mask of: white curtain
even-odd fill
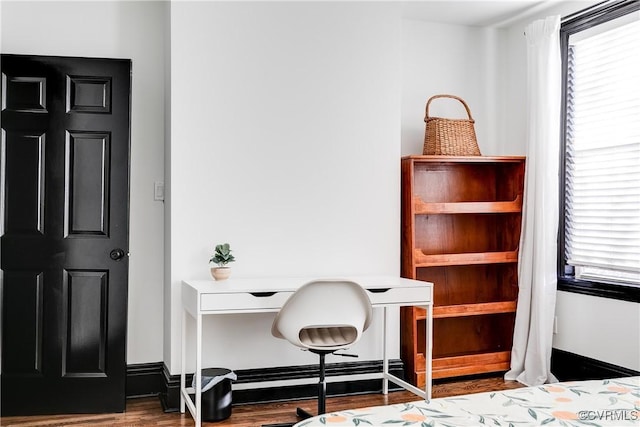
[[[557,279],[557,254],[559,163],[559,135],[561,92],[561,67],[559,38],[560,16],[553,16],[529,24],[525,30],[527,45],[527,107],[528,111],[527,130],[527,155],[522,235],[519,254],[519,292],[510,370],[505,375],[505,379],[518,381],[526,385],[536,385],[558,381],[550,372],[550,365]]]

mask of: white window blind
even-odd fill
[[[637,18],[632,22],[594,35],[577,37],[569,40],[569,70],[567,84],[567,107],[565,217],[565,256],[568,264],[574,266],[576,278],[640,285],[640,22]]]

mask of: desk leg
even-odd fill
[[[186,382],[186,332],[187,312],[183,308],[182,313],[182,323],[181,327],[182,331],[181,340],[181,365],[180,388],[180,412],[183,413],[185,412],[185,401],[184,396],[182,391],[185,390]]]
[[[194,374],[196,382],[195,393],[195,404],[196,408],[195,427],[201,427],[201,411],[202,407],[201,394],[202,383],[201,379],[202,371],[202,315],[197,313],[196,320],[196,371]]]
[[[433,304],[426,305],[426,323],[425,327],[426,335],[425,344],[426,342],[425,355],[425,392],[427,401],[431,400],[432,384],[432,357],[433,335]]]
[[[383,364],[383,376],[382,393],[386,396],[388,393],[388,389],[389,381],[386,375],[389,373],[388,352],[388,309],[385,305],[383,308]]]

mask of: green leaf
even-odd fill
[[[528,403],[529,401],[528,399],[522,398],[517,397],[508,395],[505,394],[505,397],[512,399],[517,401],[526,402]]]
[[[528,409],[528,413],[535,419],[537,420],[537,416],[536,412],[531,409]]]
[[[638,388],[638,384],[636,383],[628,383],[623,381],[617,380],[619,381],[613,381],[613,383],[619,385],[629,387],[633,389],[637,389]]]
[[[426,407],[416,407],[416,409],[420,411],[424,416],[425,412],[438,413],[438,414],[442,413],[442,411]]]
[[[218,266],[222,267],[226,266],[230,262],[235,261],[235,257],[231,253],[230,245],[227,243],[222,244],[215,245],[215,251],[213,256],[210,260],[210,262],[215,262]]]
[[[553,417],[549,418],[548,418],[541,422],[541,425],[544,425],[554,421],[556,419]]]

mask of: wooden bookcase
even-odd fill
[[[509,370],[518,289],[517,267],[522,215],[525,157],[451,156],[408,156],[402,158],[402,188],[401,265],[403,277],[434,282],[433,334],[433,379]],[[425,310],[418,307],[402,307],[401,312],[401,352],[409,380],[422,388],[425,381]]]

